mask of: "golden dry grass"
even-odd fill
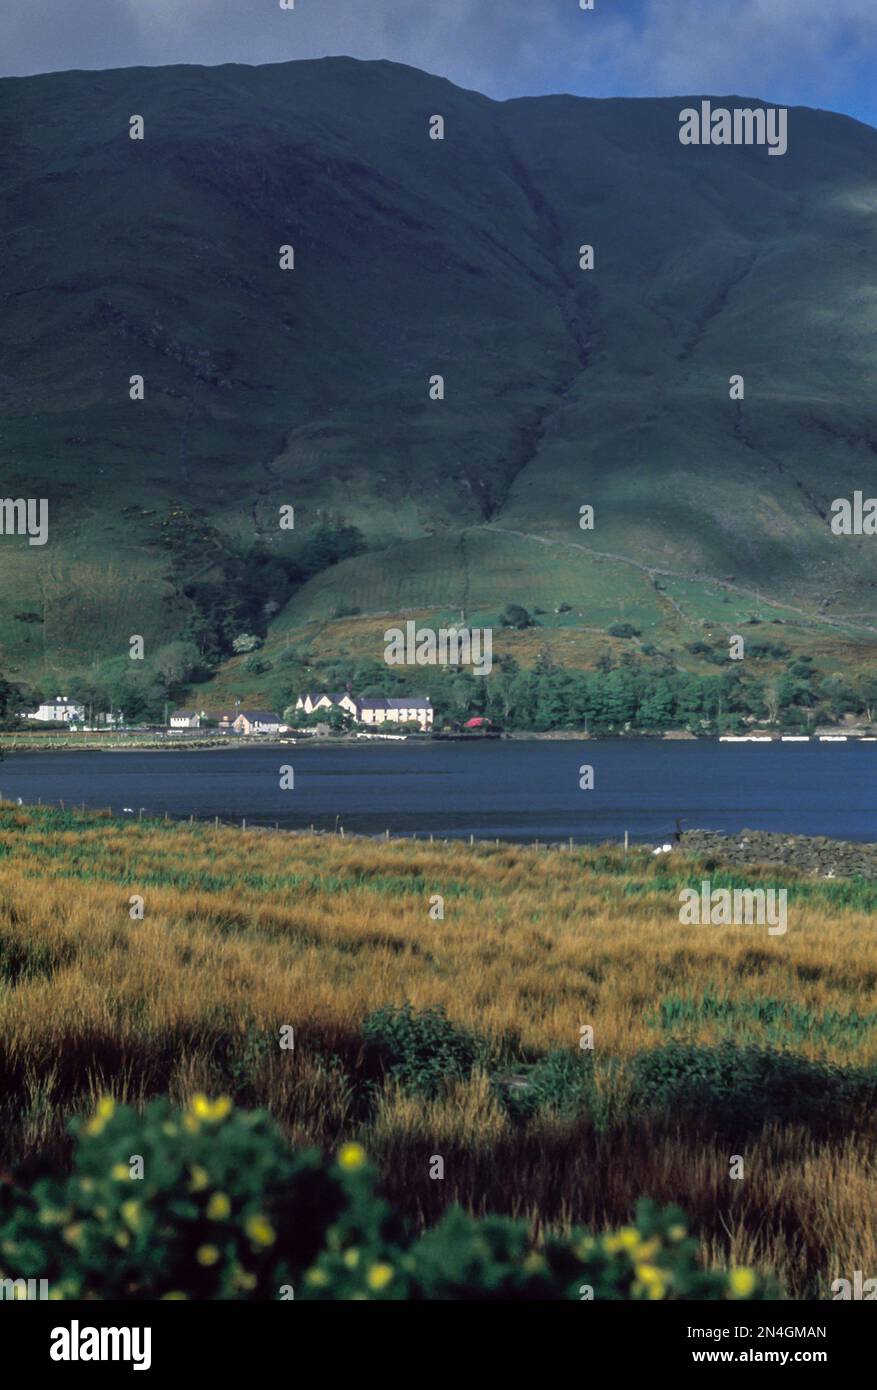
[[[737,874],[734,882],[786,883],[790,893],[788,934],[771,938],[764,927],[692,927],[679,924],[679,886],[719,875],[716,867],[656,861],[641,853],[377,842],[208,828],[130,824],[6,806],[0,809],[0,1069],[7,1094],[6,1163],[55,1149],[65,1115],[102,1089],[133,1100],[161,1091],[180,1099],[236,1080],[249,1102],[269,1105],[296,1141],[333,1144],[357,1131],[379,1159],[390,1194],[428,1221],[449,1201],[528,1214],[536,1224],[624,1222],[640,1194],[678,1203],[700,1224],[710,1258],[758,1263],[798,1293],[858,1268],[877,1272],[874,1134],[870,1127],[819,1137],[800,1128],[770,1129],[735,1146],[689,1127],[624,1117],[624,1091],[616,1064],[675,1035],[706,1044],[730,1035],[848,1066],[877,1065],[877,950],[870,888],[808,883],[789,874]],[[386,1085],[366,1117],[354,1092],[363,1020],[372,1009],[408,1000],[417,1008],[442,1005],[453,1021],[482,1035],[505,1066],[577,1046],[582,1023],[595,1028],[595,1070],[613,1126],[546,1114],[524,1126],[512,1124],[483,1071],[429,1102]],[[669,997],[697,1002],[707,996],[733,1001],[731,1019],[699,1017],[661,1027],[659,1007]],[[794,1010],[770,1025],[757,1015],[765,999]],[[425,1178],[433,1153],[446,1157],[445,1183]],[[728,1179],[729,1156],[745,1154],[745,1181]],[[278,1029],[295,1027],[295,1052],[277,1048]],[[428,904],[435,893],[444,897],[444,920],[431,920]],[[130,920],[129,897],[144,897],[144,920]]]

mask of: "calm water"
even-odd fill
[[[519,840],[616,840],[628,829],[632,839],[661,840],[671,835],[679,818],[685,827],[737,831],[745,827],[877,841],[877,744],[788,744],[732,745],[704,742],[590,740],[573,742],[528,741],[266,748],[160,753],[59,752],[10,754],[0,765],[0,791],[7,798],[91,806],[188,816],[331,829],[338,822],[351,832],[504,838]],[[595,790],[579,791],[579,766],[586,763],[594,767]],[[280,767],[294,766],[295,789],[280,790]]]

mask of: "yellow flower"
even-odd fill
[[[641,1237],[639,1232],[633,1227],[626,1227],[617,1233],[604,1236],[602,1242],[604,1250],[608,1253],[615,1254],[623,1250],[632,1251],[639,1245]]]
[[[666,1294],[668,1285],[663,1272],[653,1266],[642,1264],[636,1267],[637,1282],[633,1286],[633,1292],[639,1296],[644,1294],[646,1298],[652,1301],[662,1300]]]
[[[729,1280],[731,1290],[736,1296],[745,1298],[752,1293],[756,1285],[756,1277],[753,1271],[744,1267],[740,1267],[731,1270]]]
[[[196,1258],[199,1264],[203,1266],[211,1266],[217,1263],[220,1257],[220,1253],[216,1246],[210,1245],[203,1245],[196,1251]]]
[[[323,1269],[315,1268],[310,1270],[306,1273],[305,1280],[309,1285],[320,1287],[325,1286],[328,1282],[328,1277]]]
[[[339,1152],[338,1161],[341,1167],[349,1171],[354,1171],[364,1166],[367,1160],[365,1149],[359,1144],[355,1142],[350,1142],[343,1145]]]
[[[184,1301],[188,1299],[188,1295],[184,1292],[178,1291],[170,1291],[162,1296],[162,1301]]]
[[[73,1223],[64,1229],[63,1236],[66,1241],[75,1247],[81,1246],[83,1236],[83,1228],[82,1223]]]
[[[202,1093],[196,1093],[191,1102],[191,1110],[197,1118],[215,1122],[223,1119],[230,1113],[232,1106],[231,1100],[227,1097],[220,1097],[213,1103]]]
[[[671,1240],[675,1242],[681,1241],[686,1237],[687,1233],[686,1226],[677,1224],[669,1228],[668,1235]]]
[[[528,1254],[522,1263],[523,1270],[529,1273],[533,1273],[538,1272],[545,1268],[546,1262],[544,1257],[535,1251]]]
[[[131,1237],[127,1231],[119,1230],[114,1237],[116,1244],[121,1248],[127,1248],[130,1244]]]
[[[235,1287],[242,1289],[246,1291],[250,1291],[256,1287],[258,1281],[255,1275],[244,1270],[241,1266],[236,1264],[233,1269],[232,1282]]]
[[[223,1193],[217,1192],[211,1195],[207,1208],[207,1215],[210,1220],[223,1220],[229,1216],[231,1209],[231,1203],[227,1195]]]
[[[189,1184],[189,1190],[193,1192],[200,1191],[209,1186],[209,1174],[201,1165],[191,1165],[189,1169],[191,1180]]]
[[[632,1257],[636,1260],[643,1263],[647,1263],[651,1261],[655,1254],[659,1251],[661,1243],[659,1237],[653,1237],[650,1241],[641,1243],[636,1248],[632,1253]]]
[[[141,1209],[140,1202],[134,1199],[130,1199],[122,1203],[120,1210],[123,1218],[127,1225],[133,1230],[138,1230],[140,1226],[140,1215]]]
[[[40,1224],[45,1225],[59,1224],[64,1221],[69,1221],[73,1213],[70,1208],[64,1209],[47,1208],[41,1210],[38,1217]]]
[[[275,1242],[276,1235],[274,1230],[263,1214],[256,1214],[247,1220],[245,1229],[253,1244],[257,1246],[269,1246]]]
[[[197,1134],[200,1129],[200,1123],[194,1114],[186,1113],[183,1117],[183,1125],[187,1132],[191,1134]]]
[[[104,1097],[98,1102],[95,1113],[85,1126],[83,1131],[90,1136],[95,1136],[100,1134],[115,1111],[115,1101],[110,1097]]]
[[[125,1181],[130,1179],[130,1170],[127,1164],[121,1163],[114,1165],[111,1171],[111,1177],[117,1181]]]
[[[367,1281],[368,1285],[372,1290],[379,1291],[385,1288],[393,1278],[393,1267],[385,1263],[379,1263],[372,1266],[368,1274]]]
[[[346,1267],[353,1270],[358,1265],[360,1258],[360,1252],[356,1249],[349,1249],[344,1254],[343,1261]]]

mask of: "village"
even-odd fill
[[[306,692],[282,715],[270,710],[243,707],[237,701],[234,709],[214,712],[193,708],[181,708],[170,713],[162,727],[173,735],[206,731],[231,735],[275,737],[296,732],[318,734],[349,730],[361,725],[360,734],[364,736],[394,727],[402,733],[412,732],[429,733],[433,729],[434,711],[429,698],[411,695],[402,697],[357,697],[349,689],[338,693]],[[97,733],[129,729],[123,711],[116,710],[106,713],[89,713],[83,704],[60,695],[26,714],[25,718],[35,724],[55,727],[62,725],[74,732]]]

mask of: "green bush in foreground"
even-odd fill
[[[0,1279],[46,1279],[53,1299],[229,1299],[410,1300],[759,1299],[774,1295],[751,1270],[704,1271],[681,1213],[640,1202],[634,1226],[596,1238],[578,1230],[534,1248],[527,1222],[503,1217],[472,1218],[456,1207],[422,1238],[407,1234],[375,1187],[375,1173],[359,1143],[346,1143],[333,1161],[312,1152],[292,1152],[267,1114],[235,1111],[230,1100],[196,1096],[186,1111],[174,1110],[166,1100],[153,1101],[142,1114],[104,1098],[90,1120],[73,1122],[77,1142],[70,1177],[39,1179],[28,1194],[7,1185],[0,1198]]]

